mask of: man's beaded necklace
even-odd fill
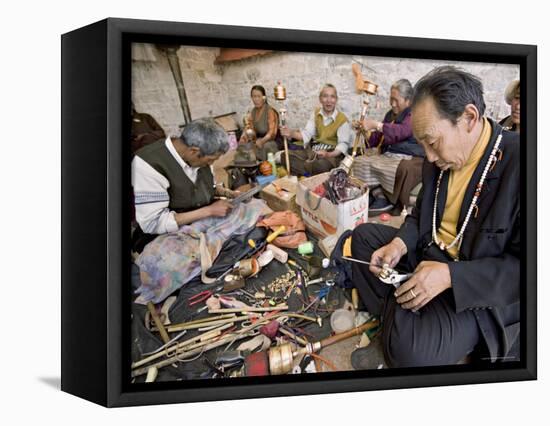
[[[462,226],[459,232],[452,242],[447,245],[438,238],[436,225],[437,209],[437,203],[441,181],[444,173],[442,169],[440,173],[437,182],[435,194],[432,221],[432,240],[443,252],[453,247],[458,244],[459,249],[466,228],[470,220],[473,211],[479,197],[488,172],[497,160],[497,152],[498,152],[502,137],[502,131],[498,136],[490,156],[489,157],[477,186]]]

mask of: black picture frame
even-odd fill
[[[153,404],[264,397],[527,380],[536,379],[537,322],[536,301],[537,218],[536,214],[537,92],[537,47],[530,45],[508,44],[244,27],[109,18],[63,35],[62,40],[62,374],[61,388],[65,391],[108,407]],[[128,148],[123,141],[129,140],[130,70],[130,46],[131,42],[167,43],[309,52],[317,52],[518,64],[521,77],[521,158],[522,258],[521,361],[480,368],[468,365],[315,374],[297,377],[288,376],[145,384],[131,384],[129,378],[129,256],[129,193],[130,181]]]

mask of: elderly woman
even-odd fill
[[[136,219],[140,229],[136,230],[134,248],[139,252],[147,242],[151,241],[156,235],[174,232],[182,225],[191,223],[202,218],[215,216],[220,217],[226,216],[232,207],[227,200],[214,200],[216,190],[211,166],[229,147],[225,131],[213,119],[199,119],[186,125],[179,138],[169,137],[146,146],[137,151],[132,162],[132,182],[135,198]]]
[[[506,117],[498,123],[501,125],[507,130],[514,131],[519,133],[520,129],[520,80],[514,80],[508,84],[505,93],[505,99],[507,104],[511,106],[511,111],[510,115]]]
[[[266,161],[268,153],[276,153],[278,150],[278,146],[275,140],[278,130],[278,114],[276,110],[269,105],[267,101],[265,88],[260,85],[254,85],[251,90],[251,98],[254,106],[250,112],[250,124],[256,136],[255,144],[256,150],[256,157],[262,161]],[[246,131],[241,135],[240,143],[245,143],[250,142]]]
[[[358,158],[354,165],[355,175],[366,182],[372,188],[381,186],[382,191],[378,191],[378,196],[371,200],[370,211],[374,214],[394,208],[394,212],[400,212],[402,208],[407,206],[410,193],[413,188],[420,183],[424,150],[415,140],[412,133],[410,104],[413,93],[412,84],[406,79],[400,79],[391,86],[390,97],[391,110],[388,111],[381,122],[368,118],[363,121],[362,126],[365,130],[372,132],[368,140],[369,147],[378,147],[381,154],[372,156]]]

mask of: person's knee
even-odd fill
[[[386,359],[389,366],[393,368],[401,368],[425,366],[451,365],[456,363],[467,355],[467,351],[461,356],[453,356],[457,352],[455,348],[451,347],[452,342],[441,342],[437,345],[434,345],[433,339],[437,339],[437,336],[431,336],[430,342],[425,341],[426,336],[422,337],[414,334],[411,329],[407,327],[403,330],[396,329],[395,325],[389,333],[384,333],[384,340]]]
[[[387,357],[386,361],[391,368],[400,368],[422,366],[427,366],[425,354],[420,353],[414,346],[412,343],[412,336],[400,336],[396,333],[392,332],[386,340],[386,353]]]
[[[352,251],[352,255],[355,257],[365,257],[367,254],[369,259],[371,253],[379,247],[372,247],[371,241],[373,241],[373,237],[375,230],[376,224],[366,223],[358,226],[353,230],[352,235],[352,241],[351,245]]]

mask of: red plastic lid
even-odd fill
[[[391,216],[387,213],[383,213],[381,214],[380,215],[380,220],[385,222],[390,220]]]

